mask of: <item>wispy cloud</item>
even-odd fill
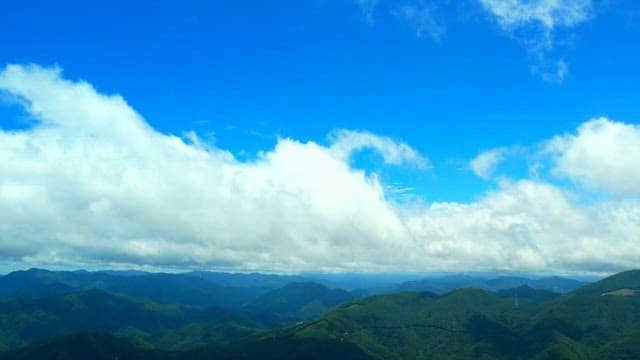
[[[493,14],[502,28],[508,31],[512,31],[522,27],[533,25],[538,25],[549,31],[553,31],[556,27],[570,27],[578,24],[588,19],[590,15],[591,7],[591,0],[479,0],[483,6]]]
[[[552,53],[555,49],[557,41],[557,31],[562,28],[570,29],[592,18],[592,0],[479,0],[484,9],[490,13],[502,30],[523,42],[536,62],[532,67],[533,71],[539,73],[544,80],[552,82],[561,82],[568,73],[568,65],[564,59],[560,58],[553,59]]]
[[[430,166],[428,159],[421,154],[406,143],[387,137],[376,135],[366,131],[359,131],[340,129],[332,133],[330,137],[332,142],[330,149],[333,154],[344,161],[348,161],[352,154],[357,151],[367,148],[371,148],[377,150],[382,156],[385,163],[396,165],[407,164],[412,164],[420,168],[426,168]]]
[[[407,3],[398,6],[391,12],[396,16],[406,22],[414,31],[417,37],[428,37],[435,41],[440,41],[446,32],[446,26],[435,16],[435,7],[424,3],[415,4]]]
[[[376,7],[378,3],[378,0],[355,0],[356,4],[360,7],[364,15],[366,20],[369,24],[373,24],[374,20],[374,14]]]

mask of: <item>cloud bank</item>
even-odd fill
[[[640,255],[640,203],[633,197],[585,204],[574,200],[574,195],[549,182],[525,179],[505,182],[473,203],[395,204],[379,179],[349,165],[350,155],[366,146],[379,151],[386,163],[428,166],[428,160],[407,144],[363,131],[337,130],[328,146],[281,137],[274,149],[262,151],[256,160],[242,163],[226,150],[201,143],[195,133],[182,137],[156,132],[121,96],[100,94],[88,82],[64,80],[60,69],[11,65],[0,72],[0,89],[21,103],[37,123],[25,130],[0,130],[0,258],[1,262],[35,265],[157,266],[161,267],[283,271],[326,270],[428,271],[433,270],[501,270],[607,272],[635,266]],[[593,167],[608,166],[610,160],[630,154],[627,145],[636,144],[637,127],[603,119],[585,123],[576,132],[551,139],[547,150],[555,160],[553,173],[594,187],[618,190],[625,194],[640,194],[639,181],[605,182]],[[624,164],[615,165],[616,177],[636,176]]]

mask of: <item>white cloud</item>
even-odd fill
[[[376,178],[349,168],[347,161],[351,152],[366,146],[378,148],[387,162],[423,161],[419,154],[407,145],[367,133],[338,131],[331,149],[312,142],[303,143],[287,138],[280,139],[275,149],[265,152],[254,162],[240,163],[229,153],[212,145],[206,147],[191,133],[187,140],[155,131],[118,95],[107,96],[98,93],[87,82],[71,82],[60,78],[60,69],[46,69],[35,66],[8,66],[0,75],[0,88],[22,98],[28,111],[41,122],[29,130],[0,132],[0,213],[4,215],[0,227],[0,255],[30,261],[124,261],[166,265],[177,264],[240,264],[244,267],[289,268],[313,268],[353,261],[361,264],[380,259],[374,253],[407,236],[402,222],[384,198],[383,187]],[[352,257],[352,246],[360,250],[360,256]]]
[[[474,268],[533,269],[540,271],[568,271],[578,269],[596,271],[612,271],[636,266],[634,258],[640,255],[637,237],[633,234],[640,230],[640,206],[637,202],[619,203],[601,203],[580,207],[571,203],[570,197],[558,188],[548,183],[523,180],[513,183],[503,184],[501,188],[472,204],[444,203],[433,204],[422,216],[414,217],[409,224],[414,233],[419,233],[430,241],[424,243],[425,252],[436,267],[459,266],[461,262]]]
[[[421,37],[428,36],[435,41],[439,41],[445,34],[446,30],[445,26],[435,17],[433,8],[424,4],[420,5],[412,4],[405,4],[397,7],[393,12],[393,14],[409,24],[414,31],[417,37]]]
[[[591,7],[591,0],[479,0],[483,7],[492,13],[502,28],[509,31],[513,30],[520,27],[532,25],[539,25],[551,31],[558,27],[569,27],[574,26],[588,19],[590,15]]]
[[[81,266],[141,265],[212,268],[259,269],[279,271],[344,269],[402,271],[506,269],[536,271],[611,271],[636,265],[640,254],[640,203],[632,199],[582,205],[572,202],[572,195],[547,182],[524,180],[500,184],[500,188],[471,203],[396,204],[387,199],[386,186],[375,177],[350,167],[348,159],[353,152],[364,147],[375,147],[390,164],[427,162],[406,144],[365,132],[337,131],[331,147],[282,137],[274,149],[262,153],[254,162],[240,162],[226,151],[198,140],[193,132],[185,139],[156,132],[119,95],[102,95],[86,82],[71,82],[60,77],[60,70],[29,66],[9,66],[0,73],[0,89],[22,98],[27,110],[40,122],[28,130],[0,130],[0,261],[39,265],[63,264]],[[582,126],[578,136],[559,138],[554,146],[560,156],[557,169],[565,169],[562,157],[569,154],[588,127]],[[628,151],[635,138],[622,137]],[[623,127],[620,134],[636,127]]]
[[[536,63],[531,69],[540,75],[543,80],[551,82],[562,82],[568,73],[568,65],[565,60],[551,55],[555,47],[557,30],[561,28],[572,28],[590,19],[592,15],[592,0],[479,0],[484,9],[489,12],[503,30],[520,40],[524,42]]]
[[[556,159],[556,164],[553,170],[556,175],[567,177],[576,182],[596,190],[602,190],[623,195],[640,195],[640,126],[613,121],[603,118],[597,118],[582,124],[577,130],[577,134],[567,134],[556,137],[547,143],[546,150],[555,155]]]
[[[506,149],[502,148],[498,148],[483,152],[478,155],[472,160],[469,163],[471,170],[478,176],[484,179],[489,179],[494,171],[500,163],[504,160]]]

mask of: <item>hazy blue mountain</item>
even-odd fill
[[[242,287],[222,286],[200,278],[183,274],[147,273],[138,274],[130,273],[126,275],[113,275],[106,272],[68,271],[51,271],[39,269],[32,269],[25,271],[16,271],[0,278],[0,299],[32,298],[40,296],[58,295],[73,290],[99,289],[115,293],[120,293],[140,298],[150,299],[154,301],[204,307],[209,306],[219,306],[233,308],[239,308],[271,289],[267,287]]]
[[[552,292],[563,293],[570,291],[586,284],[585,282],[580,281],[568,278],[556,277],[550,277],[534,279],[512,276],[502,276],[490,278],[484,278],[466,275],[449,275],[441,277],[426,278],[419,280],[406,282],[399,285],[393,290],[398,291],[427,291],[437,293],[444,293],[455,289],[466,288],[473,288],[482,289],[490,291],[496,291],[523,286],[527,286],[531,288],[552,291]]]
[[[239,287],[262,288],[275,289],[291,283],[310,281],[310,278],[292,275],[281,275],[254,273],[230,273],[220,272],[194,271],[184,274],[199,278],[221,286]]]
[[[309,280],[303,281],[312,281],[326,286],[330,288],[338,288],[350,291],[359,290],[357,291],[382,292],[391,291],[396,285],[409,281],[418,280],[424,277],[424,275],[411,273],[370,273],[307,273],[302,275]]]
[[[151,273],[143,271],[135,270],[103,270],[98,272],[103,273],[110,275],[127,277],[130,276],[140,276],[149,274]]]

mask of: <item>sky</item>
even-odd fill
[[[636,267],[640,258],[640,43],[640,4],[631,0],[404,0],[206,1],[200,0],[143,2],[10,0],[3,2],[0,24],[0,268],[54,267],[295,272],[305,271],[362,272],[506,271],[563,274],[604,274]]]

